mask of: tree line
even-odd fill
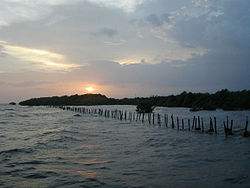
[[[185,91],[178,95],[162,96],[141,97],[131,98],[125,98],[121,99],[109,98],[104,95],[98,94],[91,94],[77,95],[65,96],[57,97],[59,96],[48,97],[34,98],[20,102],[20,105],[36,106],[45,105],[57,106],[68,105],[76,105],[74,106],[83,105],[134,105],[145,104],[153,106],[176,107],[187,107],[194,111],[201,110],[214,110],[218,108],[225,110],[250,110],[250,90],[234,91],[229,91],[228,89],[224,89],[212,94],[208,93],[193,93]]]

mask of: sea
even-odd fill
[[[147,122],[113,119],[90,113],[82,113],[42,106],[36,107],[4,105],[0,106],[0,187],[4,188],[49,187],[59,187],[73,188],[77,187],[132,188],[174,188],[182,187],[189,188],[197,187],[207,188],[218,187],[233,188],[238,187],[250,188],[250,139],[242,136],[246,123],[246,119],[250,111],[224,111],[220,110],[210,111],[190,112],[188,108],[174,108],[156,107],[155,113],[172,115],[184,119],[185,127],[179,129],[166,127],[164,123],[160,125]],[[194,116],[199,116],[203,118],[206,131],[209,126],[209,118],[217,117],[218,134],[187,129],[187,120]],[[99,108],[112,110],[117,109],[133,113],[137,106],[96,106],[91,108]],[[222,122],[226,120],[228,116],[229,122],[233,121],[233,129],[234,135],[225,135]]]

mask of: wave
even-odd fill
[[[21,153],[32,153],[33,151],[33,149],[29,148],[14,148],[16,149],[12,149],[0,151],[0,155],[5,154]]]

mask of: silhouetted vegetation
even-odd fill
[[[137,106],[136,111],[140,113],[149,113],[153,112],[154,108],[155,108],[153,103],[151,102],[140,102]]]
[[[27,105],[31,106],[48,105],[56,106],[67,105],[138,105],[146,109],[151,109],[149,108],[154,106],[177,107],[187,107],[194,111],[201,110],[214,110],[218,108],[225,110],[250,110],[250,90],[247,90],[232,92],[226,89],[224,89],[213,94],[205,93],[197,93],[185,92],[185,91],[178,95],[162,96],[141,97],[133,98],[116,99],[112,98],[108,98],[104,95],[98,94],[93,94],[77,95],[57,97],[58,96],[51,97],[35,98],[21,102],[20,101],[20,105]]]

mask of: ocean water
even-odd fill
[[[155,108],[156,113],[165,113],[184,118],[185,122],[194,115],[204,117],[205,129],[208,129],[209,117],[217,117],[218,134],[208,134],[196,131],[178,130],[156,125],[151,125],[147,123],[112,119],[99,116],[95,114],[81,114],[56,108],[42,107],[28,107],[4,105],[0,105],[0,187],[109,187],[115,187],[119,188],[128,187],[210,187],[250,187],[250,138],[243,138],[242,133],[245,126],[246,116],[249,116],[249,111],[225,112],[220,110],[212,112],[205,111],[199,112],[191,112],[186,108]],[[223,131],[222,122],[227,116],[234,121],[234,135],[226,137]],[[100,106],[104,109],[121,109],[129,111],[135,111],[135,106]]]

